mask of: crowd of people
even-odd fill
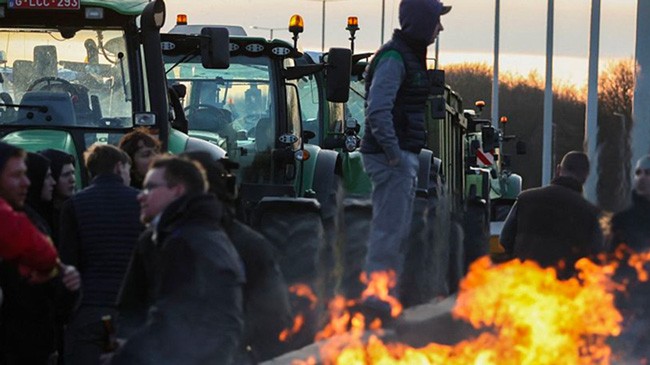
[[[0,316],[0,365],[38,364],[253,364],[284,352],[278,334],[290,326],[293,320],[288,290],[271,243],[265,237],[237,219],[235,212],[236,193],[228,159],[215,160],[199,151],[176,156],[162,153],[159,141],[144,128],[125,134],[117,146],[96,143],[83,152],[83,161],[55,148],[31,153],[0,141],[0,286],[3,295]],[[404,266],[403,242],[410,226],[419,163],[418,154],[425,143],[425,109],[429,88],[426,66],[426,51],[443,29],[440,17],[452,9],[437,0],[401,0],[399,8],[400,27],[374,57],[366,72],[367,97],[365,133],[361,145],[364,166],[372,182],[373,214],[364,271],[369,276],[376,272],[393,271],[398,277]],[[512,259],[532,260],[544,267],[556,267],[559,279],[575,278],[574,264],[580,259],[627,248],[629,253],[650,250],[650,154],[636,162],[631,207],[613,215],[609,230],[602,230],[602,211],[583,197],[582,188],[590,172],[588,156],[576,150],[564,156],[550,185],[522,192],[506,218],[500,241]],[[619,306],[626,314],[621,344],[630,355],[650,358],[646,343],[650,340],[650,284],[629,285],[627,296],[619,298]],[[371,296],[360,307],[384,319],[392,309],[380,298]],[[76,178],[82,171],[88,175],[89,185],[80,190]],[[616,274],[628,282],[635,272],[622,270]],[[389,294],[399,297],[399,283]]]
[[[0,142],[0,269],[0,286],[3,296],[0,318],[0,364],[253,364],[279,354],[283,350],[279,340],[280,331],[291,326],[292,318],[288,288],[280,271],[273,246],[266,238],[236,218],[233,163],[225,159],[215,160],[207,153],[189,152],[177,157],[161,153],[159,141],[145,129],[136,129],[123,137],[118,145],[94,144],[83,153],[83,166],[78,166],[75,157],[63,151],[51,149],[33,152]],[[75,189],[78,173],[87,173],[89,185],[82,189]]]

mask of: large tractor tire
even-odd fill
[[[319,203],[315,199],[305,198],[266,197],[261,200],[253,211],[251,220],[252,226],[272,242],[277,252],[281,270],[289,287],[291,304],[294,316],[301,315],[304,319],[304,324],[299,332],[291,335],[286,342],[286,351],[302,347],[312,342],[319,328],[319,323],[324,304],[322,300],[314,299],[318,274],[318,263],[320,252],[324,244],[324,234]],[[311,291],[311,295],[307,295],[298,289],[306,286]]]
[[[341,280],[339,290],[345,297],[350,299],[359,298],[362,292],[365,288],[360,280],[360,276],[363,271],[366,257],[370,226],[372,219],[372,204],[370,198],[346,198],[343,203],[344,209],[344,222],[341,228],[342,243],[340,248],[341,252],[341,263],[342,267]]]

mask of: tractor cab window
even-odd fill
[[[358,135],[363,137],[365,121],[365,81],[353,78],[350,83],[350,90],[349,99],[346,105],[346,118],[355,118],[360,127]]]
[[[0,29],[0,40],[4,50],[0,55],[0,123],[13,125],[106,127],[131,127],[132,109],[124,32],[120,30],[80,30],[65,37],[57,29]]]
[[[315,140],[309,142],[320,144],[319,127],[320,103],[321,97],[319,94],[319,88],[316,77],[313,75],[309,75],[298,79],[298,85],[300,104],[304,129],[314,132],[316,136]]]
[[[270,60],[265,57],[236,56],[231,58],[230,67],[226,69],[204,69],[198,56],[183,61],[183,56],[166,56],[165,61],[169,83],[183,84],[186,88],[186,95],[181,101],[187,117],[190,136],[197,137],[218,145],[227,151],[229,158],[240,164],[238,175],[241,182],[254,183],[263,183],[271,181],[271,150],[275,148],[276,118],[274,111],[276,101],[275,90],[269,85],[273,85]]]

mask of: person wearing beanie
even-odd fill
[[[76,189],[75,164],[75,157],[63,151],[55,149],[48,149],[37,152],[51,161],[51,171],[55,184],[52,199],[49,205],[49,212],[45,212],[44,217],[48,223],[52,232],[52,236],[56,246],[58,247],[60,213],[64,202],[70,198],[74,193]]]
[[[426,62],[428,46],[432,44],[443,29],[439,18],[450,11],[451,7],[445,6],[438,0],[401,0],[399,7],[400,29],[395,30],[391,39],[378,50],[366,70],[366,115],[365,132],[360,146],[364,167],[370,178],[373,186],[372,197],[373,214],[364,271],[370,279],[375,272],[392,272],[396,278],[400,276],[404,262],[404,253],[400,248],[410,229],[419,164],[418,155],[425,144],[425,107],[430,88]],[[390,304],[371,296],[366,302],[368,307],[380,317],[390,314]],[[396,298],[399,291],[399,281],[390,294]]]

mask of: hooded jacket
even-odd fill
[[[361,146],[361,153],[385,153],[390,161],[399,158],[399,149],[418,153],[425,143],[426,136],[424,123],[425,105],[428,94],[429,82],[426,70],[426,49],[434,41],[435,29],[439,24],[442,5],[439,1],[423,0],[402,0],[400,4],[400,20],[401,30],[395,30],[392,39],[380,48],[368,68],[366,78],[366,91],[367,95],[365,131]]]
[[[26,161],[27,169],[27,175],[30,181],[30,185],[28,189],[26,200],[26,205],[30,207],[36,214],[28,214],[33,220],[36,225],[46,234],[51,234],[51,226],[49,222],[49,218],[52,213],[52,208],[51,201],[43,201],[41,195],[45,178],[48,170],[51,164],[49,159],[37,153],[28,152]]]

